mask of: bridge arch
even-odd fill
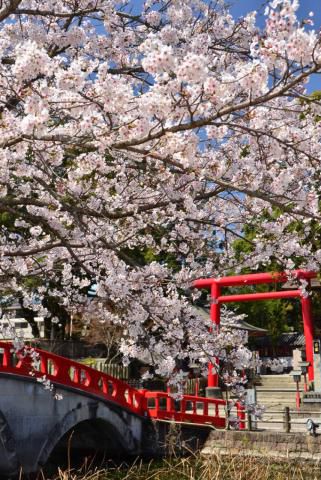
[[[1,410],[0,413],[0,472],[9,475],[15,474],[19,470],[20,464],[16,452],[16,447],[13,434],[5,416]]]
[[[105,452],[112,455],[129,454],[138,454],[140,449],[139,435],[134,437],[130,419],[131,415],[113,408],[102,402],[93,400],[83,404],[79,404],[67,412],[63,419],[56,424],[49,433],[39,453],[36,464],[38,468],[44,466],[47,462],[49,458],[54,457],[63,450],[68,451],[68,448],[73,451],[75,455],[84,456],[88,453],[96,451]],[[82,450],[82,442],[86,439],[86,448]]]
[[[38,355],[39,361],[33,372],[30,356],[24,351],[22,356],[18,351],[18,360],[11,343],[0,342],[0,375],[1,379],[0,410],[4,415],[0,419],[0,434],[7,427],[6,433],[0,440],[7,445],[0,452],[0,475],[5,471],[19,473],[19,465],[26,474],[33,473],[46,464],[51,454],[59,442],[63,443],[72,431],[76,431],[76,440],[80,442],[83,434],[90,432],[91,440],[95,445],[99,438],[99,447],[106,447],[107,452],[113,445],[128,455],[152,454],[163,452],[162,431],[154,420],[170,419],[174,421],[184,422],[209,423],[218,427],[225,427],[225,417],[220,416],[219,406],[225,404],[223,400],[199,398],[185,395],[178,412],[174,407],[173,400],[167,392],[152,392],[136,390],[129,385],[109,375],[92,369],[84,365],[42,350],[26,348],[28,353]],[[58,401],[43,385],[44,380],[51,382],[57,395],[63,394],[63,401]],[[9,453],[10,461],[5,464],[3,460]]]

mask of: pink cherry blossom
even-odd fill
[[[0,6],[0,97],[1,103],[0,212],[8,214],[12,222],[1,224],[0,265],[3,282],[46,316],[47,311],[33,300],[52,294],[67,308],[82,308],[88,301],[85,288],[96,285],[98,298],[109,299],[114,319],[124,330],[121,347],[125,361],[137,356],[152,355],[157,373],[184,381],[184,375],[175,368],[184,359],[199,362],[203,369],[216,358],[227,360],[229,350],[235,366],[243,367],[254,359],[243,347],[246,337],[231,328],[208,334],[209,325],[190,303],[199,294],[187,292],[194,278],[221,275],[247,267],[254,270],[272,259],[288,270],[298,267],[320,270],[321,254],[311,235],[314,225],[320,222],[320,99],[309,97],[308,78],[321,70],[320,36],[297,17],[299,4],[296,0],[274,0],[267,5],[265,27],[258,27],[254,11],[240,19],[234,18],[223,1],[210,3],[199,0],[146,1],[140,13],[132,14],[132,3],[109,0],[86,1],[6,0]],[[235,240],[243,238],[246,225],[257,233],[248,241],[249,249],[240,259],[232,248]],[[30,276],[42,279],[41,286],[30,289],[24,279]],[[235,313],[226,311],[223,320]]]

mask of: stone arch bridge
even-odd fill
[[[224,401],[186,395],[177,403],[165,392],[154,392],[134,389],[124,382],[71,360],[43,351],[27,347],[16,353],[10,343],[0,342],[0,475],[15,475],[20,471],[27,473],[35,472],[42,468],[60,450],[72,444],[72,449],[106,453],[111,458],[121,455],[150,455],[160,451],[160,437],[158,425],[165,420],[179,422],[184,426],[193,424],[197,430],[204,432],[203,424],[218,428],[225,428]],[[60,394],[63,398],[58,400]]]

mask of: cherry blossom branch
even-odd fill
[[[302,73],[291,82],[288,83],[284,86],[269,93],[247,101],[221,109],[218,113],[210,117],[172,126],[172,127],[165,128],[155,133],[149,134],[145,137],[136,140],[134,139],[113,144],[113,148],[121,150],[126,148],[143,144],[160,138],[170,133],[175,133],[198,129],[211,124],[216,120],[225,116],[256,106],[274,99],[283,95],[293,88],[295,86],[301,83],[304,79],[321,70],[321,64],[316,64],[308,70]]]
[[[8,0],[7,6],[4,7],[2,11],[0,11],[0,21],[2,21],[12,14],[22,1],[23,0]]]

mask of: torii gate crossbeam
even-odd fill
[[[308,377],[311,382],[314,380],[313,357],[313,327],[311,297],[303,295],[301,289],[270,292],[226,295],[221,295],[221,287],[233,287],[251,285],[275,283],[284,283],[289,280],[289,275],[285,272],[266,273],[248,274],[226,277],[199,279],[193,282],[193,287],[198,288],[206,288],[210,289],[211,302],[210,311],[210,316],[213,323],[217,326],[220,324],[220,305],[229,302],[256,301],[261,300],[287,298],[300,298],[306,347],[306,359],[309,363],[308,372]],[[309,281],[317,276],[316,272],[300,270],[294,270],[291,274],[295,279]],[[208,376],[208,387],[218,387],[218,375],[213,373],[213,365],[210,365]]]

